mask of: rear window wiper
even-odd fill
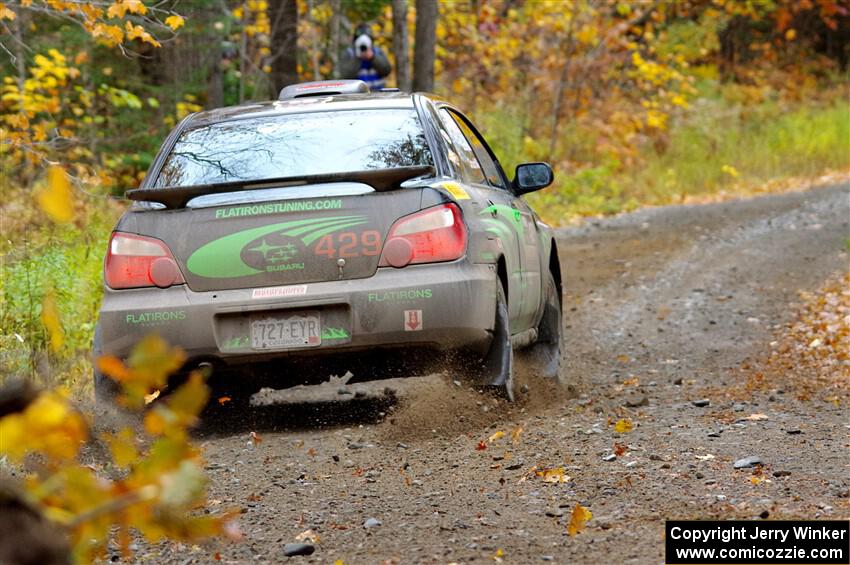
[[[434,167],[430,165],[415,166],[345,172],[330,173],[241,181],[236,181],[186,186],[134,189],[126,192],[126,198],[136,201],[158,202],[170,209],[183,208],[193,198],[203,195],[231,192],[248,189],[279,188],[286,186],[298,186],[312,184],[334,182],[357,182],[367,184],[379,192],[398,189],[403,182],[425,175],[433,176],[435,172]]]

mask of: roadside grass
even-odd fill
[[[0,382],[11,376],[26,376],[46,385],[66,385],[76,394],[84,394],[90,389],[90,345],[102,293],[101,272],[103,255],[108,237],[117,215],[117,206],[103,198],[81,195],[80,209],[84,211],[74,223],[56,227],[43,219],[34,204],[30,203],[31,193],[7,187],[2,190],[4,205],[0,210],[3,220],[0,224],[0,343]],[[49,351],[49,337],[41,318],[44,301],[48,295],[52,295],[59,315],[64,343],[55,351]],[[35,213],[15,213],[15,210],[27,210]]]
[[[681,118],[655,144],[645,140],[628,167],[610,157],[604,162],[572,171],[559,168],[560,156],[549,157],[556,169],[556,183],[548,189],[528,196],[528,201],[549,224],[564,225],[584,216],[604,215],[633,210],[639,206],[676,204],[722,193],[745,195],[793,188],[781,179],[811,179],[827,172],[850,172],[850,108],[841,96],[830,102],[795,103],[767,101],[756,104],[731,104],[719,97],[698,99],[686,116]],[[546,151],[528,139],[523,142],[521,119],[510,112],[493,112],[483,116],[482,128],[500,151],[499,157],[508,172],[519,162],[544,159]],[[588,142],[596,133],[573,128],[568,133],[573,155],[589,156]]]

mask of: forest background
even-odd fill
[[[187,435],[210,394],[200,374],[144,412],[143,434],[131,427],[90,436],[90,422],[68,402],[69,395],[85,406],[91,394],[91,341],[102,291],[102,258],[112,225],[127,205],[123,191],[138,186],[164,137],[183,117],[203,109],[274,98],[285,83],[331,78],[357,24],[369,22],[378,45],[390,54],[394,69],[390,85],[433,91],[455,102],[477,122],[508,172],[521,161],[549,161],[557,173],[554,187],[529,196],[530,203],[552,224],[563,225],[586,216],[612,214],[642,206],[684,203],[805,187],[850,175],[850,108],[847,83],[850,52],[850,0],[584,0],[562,1],[500,0],[158,0],[6,0],[0,3],[0,385],[17,375],[44,386],[44,393],[7,386],[0,395],[0,472],[28,471],[21,512],[68,533],[70,538],[41,532],[36,538],[53,543],[60,558],[72,548],[77,563],[101,554],[112,533],[127,556],[133,531],[151,540],[240,535],[227,512],[204,515],[194,511],[205,504],[203,460]],[[124,406],[140,410],[183,360],[181,351],[149,336],[128,361],[102,357],[99,368],[124,384]],[[16,530],[15,542],[0,549],[34,548]],[[109,455],[93,463],[84,459],[96,446]],[[5,476],[0,477],[0,502],[9,501]]]

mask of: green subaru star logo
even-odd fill
[[[298,253],[298,249],[291,242],[284,245],[269,245],[264,237],[262,243],[256,247],[248,248],[248,251],[255,251],[261,253],[265,261],[273,263],[287,262],[294,258]]]

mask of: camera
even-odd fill
[[[372,46],[372,41],[370,37],[366,34],[362,34],[355,39],[354,43],[355,51],[361,54],[367,52]]]

